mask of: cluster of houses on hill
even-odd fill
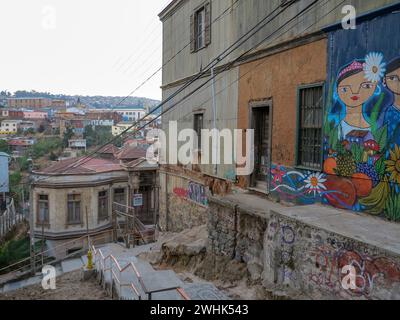
[[[108,109],[92,109],[80,102],[80,98],[74,105],[61,100],[54,100],[42,98],[7,98],[7,108],[0,108],[0,136],[7,137],[25,133],[45,132],[51,134],[63,136],[67,128],[71,128],[74,134],[79,137],[82,137],[87,126],[98,127],[105,127],[109,128],[111,133],[116,136],[127,130],[131,131],[137,128],[133,124],[143,125],[146,121],[154,119],[154,116],[145,116],[148,110],[142,107],[128,107],[120,106],[116,108]],[[152,129],[160,125],[160,121],[156,121],[147,129]]]

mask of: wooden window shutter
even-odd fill
[[[205,4],[205,45],[208,46],[211,42],[211,2],[207,2],[209,3]]]
[[[194,53],[196,49],[195,32],[195,16],[193,13],[190,18],[190,52]]]

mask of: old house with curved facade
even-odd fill
[[[134,194],[141,194],[143,201],[143,205],[135,208],[136,213],[145,225],[155,225],[157,216],[157,194],[156,179],[157,165],[148,164],[144,158],[136,159],[130,162],[125,162],[109,155],[105,157],[89,158],[85,157],[65,160],[43,169],[33,172],[32,195],[33,215],[34,223],[33,229],[35,238],[40,239],[44,238],[48,249],[55,248],[51,256],[62,257],[72,252],[82,249],[82,238],[88,235],[95,236],[101,234],[101,238],[105,242],[113,241],[113,204],[117,203],[129,207],[133,206],[132,201]],[[130,181],[134,181],[138,184],[135,188]],[[58,250],[60,246],[64,247],[62,251]],[[77,239],[75,244],[72,239]]]

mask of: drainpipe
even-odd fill
[[[216,132],[217,127],[216,122],[217,113],[216,104],[215,82],[215,68],[214,66],[211,70],[212,86],[212,99],[213,119],[213,133],[212,138],[213,150],[212,155],[216,154],[215,155],[216,159],[218,159],[218,155],[217,157],[218,152],[219,136]],[[214,168],[214,175],[217,176],[218,172],[218,166],[217,161],[215,161]]]

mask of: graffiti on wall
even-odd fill
[[[188,189],[182,188],[174,188],[173,193],[178,197],[183,199],[187,199],[196,203],[204,206],[208,206],[208,201],[206,193],[206,188],[202,185],[191,181],[190,183],[189,181]]]
[[[386,286],[391,286],[395,283],[400,282],[400,270],[398,265],[387,257],[374,257],[365,253],[361,253],[354,249],[350,250],[342,248],[335,248],[331,245],[327,244],[316,248],[313,254],[315,266],[308,276],[308,280],[317,287],[331,291],[344,297],[349,296],[356,296],[368,298],[374,293],[374,289]],[[346,274],[342,273],[342,269],[346,266],[350,266],[354,267],[356,273],[354,289],[347,289],[343,288],[342,283]]]
[[[382,53],[372,52],[363,57],[355,59],[339,69],[335,78],[331,80],[324,117],[323,140],[324,161],[322,173],[298,171],[278,165],[272,166],[272,191],[286,198],[305,204],[311,204],[317,202],[327,203],[338,208],[356,211],[365,211],[374,215],[385,215],[389,220],[400,221],[400,57],[387,61]]]

